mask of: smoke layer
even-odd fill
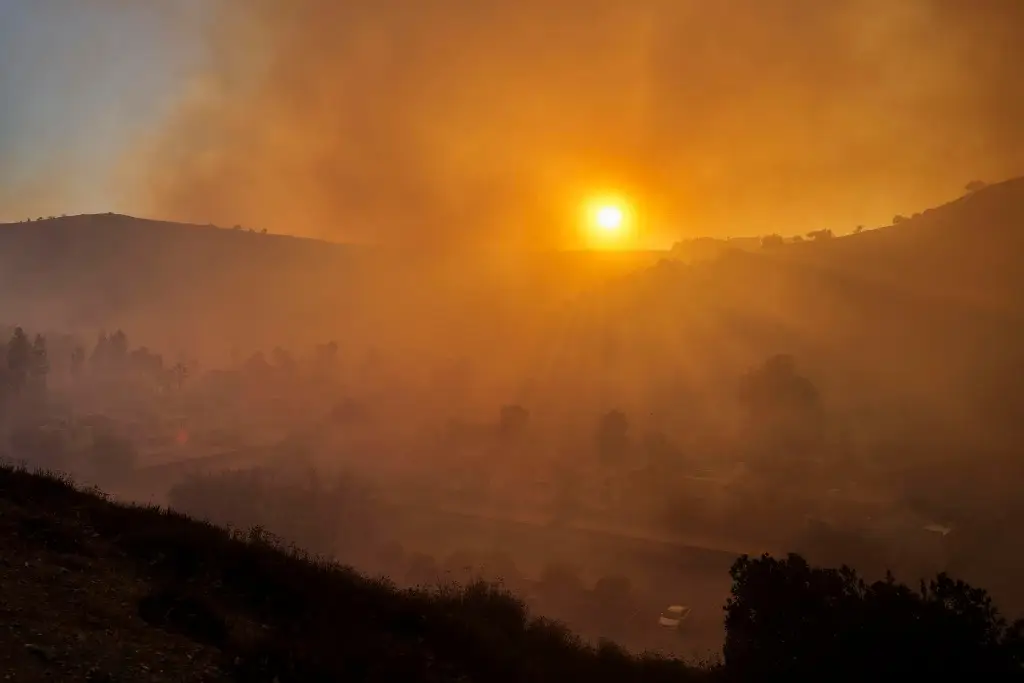
[[[1024,172],[1024,88],[1013,72],[1024,60],[1024,4],[1013,0],[832,0],[721,0],[713,3],[685,0],[225,0],[209,32],[210,60],[175,112],[130,160],[143,210],[175,219],[249,225],[300,234],[395,243],[572,245],[576,206],[589,194],[613,189],[635,197],[648,234],[787,232],[883,223],[894,214],[945,199],[975,177],[991,181]]]

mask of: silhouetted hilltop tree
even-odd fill
[[[761,248],[774,248],[782,246],[785,244],[785,240],[781,235],[775,234],[766,235],[761,238]]]
[[[966,184],[965,189],[967,193],[973,193],[985,188],[989,185],[985,182],[980,180],[974,180]]]
[[[996,676],[996,680],[1019,680],[1021,676],[1021,623],[1009,626],[996,610],[986,592],[941,574],[916,592],[891,578],[868,585],[851,568],[823,569],[810,566],[802,557],[790,554],[786,559],[740,557],[729,571],[733,579],[732,596],[726,604],[726,637],[724,651],[726,668],[736,680],[866,681],[885,674],[900,673],[935,680],[957,674]]]
[[[807,238],[816,241],[821,241],[832,238],[834,236],[831,229],[818,229],[820,230],[811,231],[807,233]]]

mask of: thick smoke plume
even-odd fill
[[[145,211],[177,219],[247,225],[300,234],[391,243],[573,245],[577,204],[590,193],[613,189],[635,196],[650,236],[796,231],[874,224],[949,196],[975,177],[991,181],[1024,172],[1024,87],[1015,72],[1024,61],[1024,5],[1017,0],[832,0],[723,0],[711,3],[694,0],[226,0],[210,30],[210,61],[175,113],[130,160]]]

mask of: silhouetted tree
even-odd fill
[[[979,180],[974,180],[966,184],[965,188],[966,192],[971,193],[976,192],[987,187],[987,183],[983,181]]]
[[[773,248],[782,246],[786,243],[784,239],[781,235],[773,234],[761,237],[761,248]]]
[[[832,238],[834,236],[831,229],[822,229],[818,230],[807,232],[807,238],[811,239],[815,241],[821,241]]]
[[[726,638],[724,652],[726,667],[736,680],[823,680],[864,681],[889,673],[902,673],[933,679],[955,674],[984,674],[1003,680],[1016,680],[1021,676],[1020,624],[1010,627],[999,614],[986,593],[942,574],[916,592],[890,578],[868,585],[850,568],[817,569],[795,554],[784,559],[740,557],[729,571],[733,579],[732,595],[726,606]]]
[[[907,220],[906,216],[901,215],[897,215],[895,216],[894,216],[892,221],[893,225],[895,225],[903,222]]]
[[[16,327],[7,345],[7,364],[8,380],[13,391],[18,392],[24,389],[28,382],[32,366],[33,356],[32,347],[22,327]]]
[[[860,234],[865,229],[863,225],[857,225],[853,232],[855,234]]]

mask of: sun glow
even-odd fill
[[[592,199],[584,206],[583,229],[585,239],[591,248],[609,249],[626,248],[631,242],[634,219],[630,204],[621,197],[605,196]]]
[[[622,209],[617,206],[612,205],[600,207],[595,214],[595,226],[605,231],[613,232],[622,228],[624,216]]]

